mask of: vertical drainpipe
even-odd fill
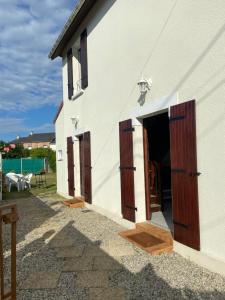
[[[22,161],[23,159],[21,157],[21,175],[23,170],[23,165]]]

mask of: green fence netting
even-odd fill
[[[20,174],[33,173],[37,173],[43,170],[45,170],[45,160],[44,158],[40,159],[32,159],[26,158],[28,159],[23,158],[21,159],[3,159],[2,170],[3,168],[3,173],[13,172],[16,173]]]

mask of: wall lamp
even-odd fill
[[[150,90],[152,86],[152,80],[150,79],[146,80],[148,79],[144,79],[143,76],[140,81],[137,83],[139,87],[141,95],[142,95],[146,94],[148,90]]]

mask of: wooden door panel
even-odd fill
[[[174,237],[176,240],[186,245],[198,250],[200,249],[199,217],[198,200],[197,169],[196,135],[195,106],[195,100],[187,102],[171,107],[170,114],[171,114],[170,121],[171,158],[172,185],[173,207]]]
[[[91,161],[91,143],[90,132],[85,132],[83,136],[83,152],[84,170],[84,191],[85,201],[91,204],[92,202],[92,185],[91,168],[92,170]]]
[[[120,166],[121,188],[121,209],[123,217],[124,218],[130,221],[135,222],[135,209],[136,211],[135,205],[134,182],[134,171],[135,169],[133,165],[133,135],[132,120],[125,120],[127,121],[120,122],[119,125],[120,149]]]
[[[80,163],[80,184],[81,196],[85,196],[84,177],[84,153],[83,155],[84,149],[83,151],[84,147],[83,136],[82,134],[79,138],[79,147]]]
[[[74,190],[75,190],[74,185],[74,157],[73,142],[72,137],[68,137],[67,140],[67,153],[68,171],[68,193],[70,196],[74,196],[75,195]]]

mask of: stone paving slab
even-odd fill
[[[49,247],[53,248],[68,247],[73,246],[74,244],[74,240],[68,237],[62,238],[64,237],[60,238],[56,237],[56,238],[54,237],[49,243]]]
[[[94,260],[93,269],[96,270],[118,270],[123,268],[121,264],[113,259],[113,258],[105,256],[106,257],[95,257]]]
[[[88,245],[85,249],[84,251],[84,255],[87,256],[92,256],[94,257],[99,256],[103,257],[101,256],[106,256],[107,254],[97,246],[92,245]]]
[[[93,266],[93,259],[95,258],[88,256],[82,256],[84,257],[71,258],[67,258],[64,263],[62,271],[68,272],[83,271],[88,270],[92,270]]]
[[[88,288],[95,287],[107,287],[108,285],[108,279],[109,273],[105,271],[84,271],[77,273],[76,284],[77,287],[84,287]]]
[[[28,276],[23,284],[22,283],[21,289],[49,289],[56,288],[60,276],[60,272],[35,272],[37,273],[32,273]]]
[[[89,290],[89,294],[90,300],[101,300],[105,299],[110,300],[125,300],[125,292],[123,289],[119,288],[90,288]]]
[[[72,247],[56,248],[56,256],[59,258],[65,258],[74,257],[78,257],[82,256],[82,255],[84,251],[85,246],[83,245],[79,245],[81,246]]]
[[[121,245],[113,245],[113,244],[110,246],[106,246],[102,248],[104,252],[110,256],[114,257],[121,256],[130,256],[135,255],[136,252],[135,251],[133,247],[131,246],[124,245],[122,248]]]

